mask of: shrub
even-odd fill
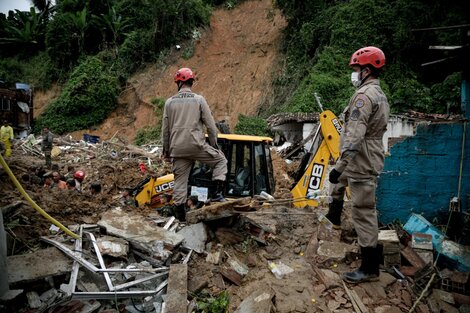
[[[237,134],[245,135],[264,136],[270,136],[270,130],[267,123],[264,119],[257,117],[251,117],[240,114],[237,124],[234,131]]]
[[[88,57],[73,71],[62,92],[58,99],[50,104],[44,113],[36,121],[35,129],[39,131],[42,127],[47,126],[54,132],[58,134],[83,129],[102,122],[116,106],[116,98],[118,94],[118,81],[115,73],[110,70],[111,67],[107,65],[97,57]]]
[[[135,145],[142,145],[153,142],[159,141],[161,137],[162,118],[165,100],[161,98],[154,98],[150,101],[153,104],[155,113],[157,117],[157,123],[153,126],[146,126],[138,131],[134,140]]]

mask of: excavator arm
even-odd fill
[[[295,182],[294,187],[290,190],[294,199],[294,205],[297,207],[303,207],[307,205],[312,206],[317,206],[318,202],[312,199],[307,196],[316,192],[321,192],[327,171],[327,167],[331,158],[335,162],[340,154],[340,136],[343,130],[342,123],[333,112],[326,110],[321,113],[319,117],[320,122],[315,134],[311,148],[308,154],[309,159],[305,167],[298,170],[303,171],[302,176]]]

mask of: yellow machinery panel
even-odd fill
[[[174,187],[174,174],[168,174],[159,178],[151,177],[150,179],[143,187],[143,188],[135,197],[138,206],[147,205],[153,208],[158,208],[168,204],[173,204],[173,199],[172,195]]]
[[[340,138],[343,128],[341,122],[332,111],[327,110],[320,113],[320,125],[314,138],[311,150],[311,158],[302,176],[291,191],[294,199],[294,205],[297,207],[303,207],[307,205],[312,206],[317,206],[318,202],[312,199],[307,199],[307,195],[322,190],[327,171],[327,167],[331,159],[336,161],[340,153]]]

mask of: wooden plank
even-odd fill
[[[187,264],[172,264],[170,266],[169,279],[167,291],[166,304],[166,312],[187,312],[187,305],[188,273],[188,269]]]
[[[361,312],[365,313],[369,313],[369,312],[368,308],[364,305],[362,301],[355,290],[350,290],[351,295],[353,298],[355,302],[361,311]]]
[[[345,283],[343,281],[343,286],[347,294],[350,299],[353,306],[355,312],[358,313],[362,313],[359,307],[355,301],[351,293],[351,290],[347,287]]]
[[[191,210],[186,213],[186,221],[191,224],[194,224],[203,221],[209,221],[231,216],[238,214],[233,211],[236,211],[234,207],[239,205],[248,204],[252,199],[248,197],[223,202],[219,202],[209,205],[208,205],[196,210]]]
[[[409,246],[408,246],[400,251],[403,257],[409,261],[411,265],[419,269],[424,267],[426,265],[425,263],[419,255]]]
[[[220,274],[228,280],[238,286],[239,286],[243,283],[242,282],[243,277],[238,273],[234,270],[230,268],[223,268],[219,269]]]

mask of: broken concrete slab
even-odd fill
[[[317,238],[320,240],[331,242],[340,242],[341,240],[341,233],[342,233],[341,229],[339,229],[329,228],[326,223],[321,223],[318,225],[317,232]]]
[[[386,272],[381,272],[379,277],[379,281],[375,283],[381,284],[379,285],[384,288],[385,288],[394,283],[397,279],[392,275]]]
[[[242,276],[244,276],[249,273],[247,272],[249,271],[248,267],[236,258],[234,257],[230,257],[227,261],[227,262],[231,267],[232,269]]]
[[[187,264],[172,264],[170,267],[169,279],[168,284],[166,300],[166,312],[187,312],[187,304],[188,274],[188,268]]]
[[[318,244],[317,255],[321,256],[327,259],[336,260],[342,260],[346,257],[346,253],[351,252],[358,252],[357,246],[355,246],[340,242],[332,242],[320,240]]]
[[[55,247],[50,247],[50,248],[39,250],[33,253],[20,255],[11,256],[7,257],[8,279],[10,285],[17,283],[24,283],[39,280],[48,277],[62,275],[70,272],[72,265],[72,260],[65,255]]]
[[[272,289],[265,290],[261,289],[254,292],[249,296],[245,298],[236,310],[235,313],[270,313],[273,307],[272,300],[275,294]]]
[[[31,292],[27,292],[26,295],[28,302],[28,306],[33,309],[36,309],[40,307],[42,303],[37,292],[33,291],[29,291]]]
[[[99,248],[102,255],[107,255],[111,256],[116,257],[126,258],[129,251],[129,245],[127,241],[123,239],[115,237],[109,236],[104,236],[96,238],[97,244]]]
[[[322,282],[326,288],[327,289],[342,286],[342,280],[340,276],[336,273],[330,270],[326,269],[319,269],[315,272],[320,273],[319,277]]]
[[[205,206],[200,209],[193,210],[186,212],[186,221],[191,224],[194,224],[203,221],[209,221],[232,216],[239,214],[234,212],[235,210],[234,206],[237,205],[247,204],[251,202],[251,198],[248,197],[246,198],[237,199],[224,202],[221,202]]]
[[[382,306],[381,306],[374,308],[374,313],[402,313],[402,310],[397,307],[392,306],[388,305],[384,305]]]
[[[184,238],[182,246],[186,248],[191,249],[198,253],[202,253],[205,249],[205,245],[207,240],[207,233],[206,226],[202,223],[196,223],[198,224],[189,225],[182,228],[177,234],[182,235]]]
[[[180,244],[181,244],[184,238],[182,235],[154,226],[141,215],[127,213],[119,208],[115,208],[102,214],[101,220],[98,223],[99,226],[103,227],[107,230],[108,234],[125,239],[138,249],[153,253],[154,251],[153,243],[157,241],[164,241],[165,247],[171,249]]]

